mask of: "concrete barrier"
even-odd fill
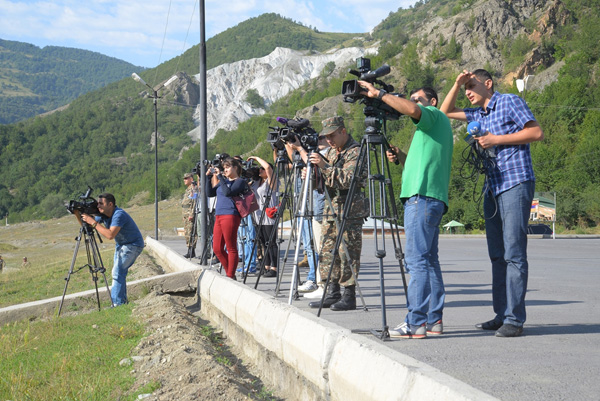
[[[214,271],[205,270],[199,280],[202,314],[223,330],[224,334],[261,370],[260,378],[273,387],[287,399],[364,401],[369,400],[413,400],[436,399],[448,401],[459,400],[496,400],[490,396],[449,376],[430,366],[390,349],[380,342],[351,332],[330,322],[276,300],[269,296],[223,276]]]

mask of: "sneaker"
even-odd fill
[[[299,286],[298,287],[298,291],[302,293],[311,292],[317,290],[317,286],[313,281],[309,280],[308,279],[305,283]]]
[[[317,289],[316,290],[309,293],[305,293],[303,296],[304,298],[311,299],[321,299],[323,294],[324,289],[322,285],[319,285]]]
[[[393,329],[389,330],[389,334],[391,338],[421,339],[426,338],[427,334],[425,324],[421,325],[410,325],[404,322]]]
[[[276,270],[269,269],[264,273],[264,277],[277,277],[277,273]]]
[[[443,333],[443,324],[441,319],[435,322],[436,323],[430,324],[428,323],[426,326],[426,331],[428,335],[442,335]]]

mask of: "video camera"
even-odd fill
[[[223,171],[222,161],[229,157],[229,154],[223,153],[221,154],[216,154],[212,161],[209,160],[199,161],[196,165],[192,170],[192,174],[199,175],[203,174],[203,166],[209,166],[209,169],[215,168]]]
[[[370,98],[362,93],[363,90],[356,80],[347,80],[342,83],[342,94],[344,97],[344,102],[353,103],[358,100],[367,106],[377,110],[381,117],[390,120],[397,120],[402,114],[379,99]],[[357,76],[360,80],[379,85],[384,90],[391,95],[399,97],[405,97],[398,93],[394,93],[394,87],[378,79],[378,78],[389,74],[391,70],[389,65],[385,64],[371,72],[371,61],[367,58],[361,57],[357,59],[357,66],[358,70],[349,70],[349,73]]]
[[[83,194],[79,196],[78,200],[71,200],[66,206],[67,210],[72,214],[77,210],[82,214],[95,215],[101,214],[97,207],[98,203],[97,203],[96,199],[92,198],[91,194],[93,190],[89,185],[87,191]]]
[[[310,125],[310,121],[304,118],[288,119],[281,117],[277,117],[277,121],[285,126],[283,127],[268,127],[272,130],[268,133],[267,142],[271,143],[276,150],[283,150],[285,146],[285,143],[291,143],[296,141],[296,139],[300,142],[304,149],[310,152],[318,149],[318,134]]]

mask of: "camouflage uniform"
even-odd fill
[[[195,201],[197,197],[197,189],[195,185],[192,184],[187,187],[184,195],[182,201],[182,209],[186,242],[186,247],[194,249],[196,248],[197,238],[197,231],[192,239],[192,234],[194,221],[189,218],[193,217]]]
[[[325,156],[329,162],[327,167],[321,169],[326,188],[330,196],[332,205],[326,201],[323,213],[322,236],[319,257],[319,266],[322,282],[326,281],[333,258],[332,251],[334,247],[338,233],[335,221],[336,215],[342,220],[343,216],[343,210],[347,195],[357,162],[360,150],[360,145],[350,136],[340,153],[332,147],[326,152]],[[360,174],[355,191],[353,203],[346,221],[343,237],[352,261],[348,261],[342,244],[339,249],[333,268],[331,279],[333,283],[338,283],[344,287],[352,286],[356,284],[350,269],[350,264],[358,276],[360,265],[360,258],[362,246],[362,226],[365,218],[368,214],[368,207],[365,203],[366,199],[361,189],[365,187],[367,172],[365,168]]]

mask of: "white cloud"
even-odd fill
[[[178,55],[199,41],[199,10],[195,0],[85,0],[58,0],[52,1],[0,0],[0,38],[31,43],[40,46],[51,45],[83,48],[109,55],[137,64],[152,66]],[[388,0],[312,0],[307,1],[293,0],[206,0],[206,34],[208,38],[249,18],[268,12],[273,12],[323,31],[346,32],[365,32],[370,30],[392,11],[396,11],[400,6],[407,7],[415,0],[392,1]]]

